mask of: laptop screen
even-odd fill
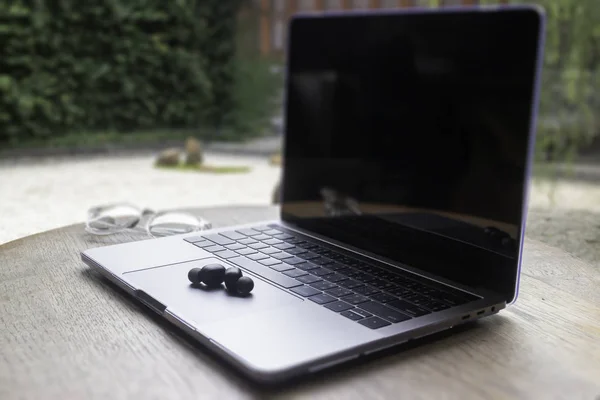
[[[519,263],[528,167],[528,150],[534,140],[530,132],[535,112],[535,87],[541,22],[539,13],[530,9],[507,9],[503,11],[425,11],[295,17],[290,27],[286,109],[285,163],[282,194],[282,219],[327,237],[471,287],[482,288],[501,293],[511,302],[515,295]]]

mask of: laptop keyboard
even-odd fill
[[[337,250],[311,238],[291,232],[277,225],[270,225],[184,238],[184,240],[246,270],[250,271],[294,293],[371,329],[377,329],[414,318],[445,310],[477,299],[477,297],[441,284],[426,280],[407,272],[389,270],[377,265],[372,261],[366,261]]]

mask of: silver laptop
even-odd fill
[[[543,43],[543,14],[537,7],[499,7],[298,15],[290,23],[287,64],[284,162],[280,220],[91,249],[82,253],[83,261],[252,378],[262,382],[279,382],[298,375],[309,374],[430,334],[497,313],[516,299],[526,216],[528,178],[532,154]],[[250,297],[229,296],[225,290],[203,290],[189,284],[188,270],[213,263],[238,267],[256,283]]]

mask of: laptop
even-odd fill
[[[295,15],[289,26],[286,80],[285,125],[280,219],[92,249],[82,252],[83,261],[254,380],[261,382],[278,382],[319,371],[424,336],[498,313],[517,298],[526,215],[528,182],[534,142],[543,43],[544,17],[540,8],[526,6],[502,7],[417,9]],[[250,297],[229,296],[225,290],[200,290],[188,282],[189,269],[215,263],[238,267],[256,283]]]

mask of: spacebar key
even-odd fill
[[[294,279],[288,277],[272,269],[244,257],[238,257],[226,260],[233,263],[240,267],[256,274],[266,279],[287,289],[303,285],[302,283]]]

